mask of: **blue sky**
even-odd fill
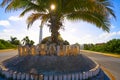
[[[86,22],[80,21],[75,22],[67,21],[67,20],[64,22],[65,30],[60,30],[61,35],[63,38],[63,39],[67,40],[72,44],[77,42],[81,44],[88,43],[99,43],[106,42],[112,39],[116,38],[120,38],[120,0],[111,0],[114,6],[113,10],[114,10],[115,13],[117,18],[116,19],[111,19],[111,25],[112,25],[110,29],[110,33],[105,32],[102,30],[98,28],[94,25]],[[16,37],[21,40],[23,37],[28,36],[30,36],[28,37],[36,42],[36,44],[37,44],[39,40],[39,21],[36,21],[29,30],[27,29],[26,18],[28,17],[29,13],[27,14],[23,17],[19,17],[19,15],[21,11],[17,11],[5,12],[5,9],[0,7],[0,39],[10,40],[10,36]],[[50,33],[48,27],[45,25],[43,29],[43,38],[47,36],[50,36]],[[0,0],[0,4],[1,2],[3,0]]]

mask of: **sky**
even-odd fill
[[[63,39],[68,41],[72,44],[77,43],[82,44],[86,44],[93,43],[93,44],[106,42],[112,39],[120,39],[120,0],[111,0],[114,6],[113,10],[114,10],[116,17],[116,19],[111,18],[111,25],[110,32],[108,33],[104,31],[103,30],[98,28],[94,25],[86,22],[80,21],[71,21],[65,20],[63,24],[64,24],[64,30],[62,29],[61,28],[60,33]],[[34,43],[37,44],[39,43],[39,27],[40,21],[36,21],[31,27],[32,28],[27,29],[27,25],[26,20],[30,13],[27,14],[23,17],[19,17],[19,15],[21,12],[20,10],[16,11],[5,12],[5,8],[0,7],[0,39],[10,40],[10,37],[17,37],[17,39],[22,40],[25,36],[29,36],[30,39],[36,42]],[[45,26],[44,24],[43,31],[43,38],[44,38],[51,35],[51,32],[50,34],[49,29],[46,24]],[[0,4],[2,1],[3,0],[0,0]]]

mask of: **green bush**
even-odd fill
[[[0,49],[5,49],[16,48],[16,46],[12,44],[8,41],[7,41],[0,39]]]
[[[41,41],[41,44],[51,44],[52,43],[51,38],[51,36],[49,36],[45,38]],[[58,41],[59,43],[57,44],[61,44],[61,43],[65,45],[69,45],[69,42],[66,40],[62,40],[64,39],[60,36],[58,37]]]
[[[92,44],[84,44],[84,48],[85,50],[89,50],[95,46]]]
[[[94,51],[103,52],[116,53],[120,54],[120,39],[114,39],[109,41],[106,43],[98,44],[92,45],[94,44],[84,44],[84,49],[86,50],[90,50]]]
[[[3,45],[0,41],[0,49],[5,49],[6,48],[5,45]]]

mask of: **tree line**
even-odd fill
[[[29,39],[29,37],[27,36],[25,37],[21,40],[21,41],[16,38],[18,37],[10,37],[10,40],[8,40],[0,39],[0,49],[6,49],[17,48],[18,45],[26,45],[30,46],[34,44],[34,41]]]
[[[86,50],[90,50],[100,52],[104,52],[115,53],[120,54],[120,39],[113,39],[105,43],[95,44],[84,44],[84,49]]]

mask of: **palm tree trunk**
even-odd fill
[[[39,38],[39,45],[41,43],[42,39],[42,31],[43,27],[41,25],[40,27]]]
[[[58,30],[60,30],[55,27],[57,26],[54,26],[51,30],[52,34],[51,32],[52,41],[53,43],[57,43],[58,45],[58,38],[59,34]]]
[[[60,18],[59,20],[58,16],[53,15],[52,17],[51,15],[50,23],[51,23],[50,27],[51,33],[52,43],[54,43],[58,44],[58,40],[59,32],[60,27],[61,27],[59,23],[60,23]]]

